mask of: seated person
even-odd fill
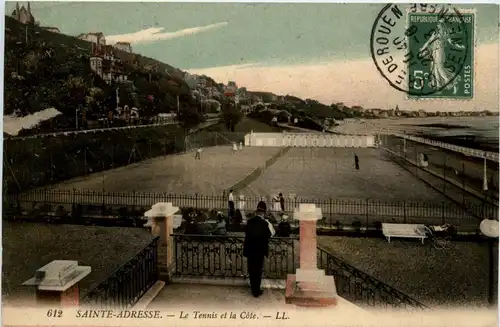
[[[219,216],[216,224],[212,232],[212,235],[226,235],[227,233],[226,227],[226,223],[222,216]]]
[[[193,210],[192,212],[191,210],[185,219],[186,223],[185,230],[185,234],[199,234],[199,227],[198,222],[196,218],[196,214]]]
[[[282,217],[281,221],[278,225],[277,230],[277,237],[290,237],[291,231],[291,226],[289,222],[288,221],[288,216],[283,214]]]

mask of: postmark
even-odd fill
[[[376,18],[372,30],[370,44],[372,59],[378,70],[391,86],[400,91],[407,93],[410,99],[431,98],[472,99],[474,95],[474,13],[462,11],[448,5],[416,4],[408,5],[399,3],[386,5]]]

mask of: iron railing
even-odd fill
[[[432,146],[433,147],[439,147],[450,151],[462,153],[468,156],[482,159],[485,158],[492,161],[499,162],[499,154],[489,151],[485,151],[477,149],[469,148],[452,144],[424,138],[400,133],[391,133],[388,135],[393,135],[402,139],[406,138],[408,140]]]
[[[137,255],[89,292],[85,297],[83,301],[86,306],[94,308],[119,309],[126,309],[132,307],[147,291],[151,287],[158,281],[158,243],[159,237],[156,237],[142,250]]]
[[[418,143],[393,136],[385,136],[382,147],[390,159],[457,204],[457,208],[462,208],[472,216],[483,219],[493,217],[498,218],[498,163],[486,159],[486,170],[488,191],[484,191],[484,160],[466,157],[459,153],[450,153],[443,149],[434,148],[429,145]],[[429,159],[426,167],[422,166],[420,156],[425,153]]]
[[[339,259],[318,246],[318,269],[324,269],[326,274],[334,276],[337,292],[339,296],[361,307],[379,307],[402,309],[427,309],[425,305],[396,289],[388,285]]]
[[[246,260],[243,255],[243,247],[244,237],[236,236],[212,236],[177,234],[173,234],[174,244],[175,275],[180,276],[206,276],[219,278],[238,277],[247,278],[248,276]],[[295,272],[295,248],[294,244],[296,238],[288,238],[272,237],[269,242],[269,254],[265,261],[263,275],[264,278],[276,279],[286,279],[287,274]]]
[[[290,216],[300,203],[313,203],[322,209],[323,219],[318,222],[319,227],[330,228],[340,225],[355,225],[371,227],[384,222],[439,224],[447,223],[456,226],[477,226],[478,221],[477,217],[498,217],[498,208],[488,203],[476,204],[470,204],[467,210],[454,203],[436,202],[413,202],[403,201],[393,202],[364,199],[353,199],[349,200],[339,199],[314,199],[296,198],[285,200],[285,210]],[[61,205],[70,208],[72,204],[93,205],[99,205],[113,207],[127,207],[131,210],[147,211],[156,202],[170,202],[177,206],[185,208],[190,207],[199,209],[227,211],[227,197],[220,195],[201,195],[171,194],[155,192],[110,192],[90,190],[55,190],[39,189],[23,193],[4,195],[5,204],[29,209],[33,207],[33,203],[47,203],[53,205]],[[243,201],[237,200],[235,204],[237,208],[242,208],[247,211],[253,211],[259,201],[263,200],[267,202],[272,213],[273,202],[263,198],[251,198],[245,197]]]
[[[421,143],[409,137],[387,136],[383,136],[382,148],[388,149],[407,161],[414,162],[417,166],[420,160],[420,155],[425,153],[428,158],[428,165],[427,169],[433,171],[447,180],[464,188],[470,188],[482,193],[483,189],[484,165],[486,160],[488,187],[490,195],[495,195],[498,200],[498,156],[485,155],[492,152],[469,149],[466,151],[455,151],[446,147],[442,148],[438,145],[434,145],[432,143]],[[441,144],[447,143],[437,142]],[[452,144],[448,146],[454,147]],[[480,152],[480,156],[476,154]],[[491,194],[493,192],[497,194]]]

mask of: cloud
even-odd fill
[[[229,24],[227,22],[218,23],[204,26],[196,27],[189,28],[173,32],[162,32],[165,28],[150,28],[136,32],[127,34],[115,35],[106,36],[106,41],[110,44],[114,44],[118,42],[128,42],[132,44],[148,43],[157,41],[170,39],[192,35],[203,32],[205,32],[220,28]]]
[[[406,94],[392,88],[379,73],[372,60],[332,60],[325,62],[294,65],[270,66],[259,64],[207,68],[203,69],[187,69],[189,73],[207,75],[221,82],[236,81],[238,85],[245,86],[248,90],[261,91],[269,91],[279,94],[289,94],[298,96],[302,98],[312,98],[327,104],[335,102],[343,102],[348,105],[360,105],[367,108],[394,108],[397,104],[401,109],[426,110],[430,111],[489,110],[498,110],[499,92],[499,44],[484,44],[476,47],[475,56],[476,60],[475,71],[475,98],[469,101],[433,100],[408,100]]]

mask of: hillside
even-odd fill
[[[189,87],[184,81],[183,72],[169,65],[141,55],[127,53],[113,48],[113,53],[120,63],[120,68],[132,83],[108,85],[98,76],[91,71],[89,60],[92,49],[91,43],[67,35],[49,32],[33,25],[24,25],[11,18],[5,16],[5,87],[4,114],[16,113],[19,117],[52,107],[62,112],[67,124],[73,124],[77,109],[85,113],[85,118],[90,120],[106,116],[109,110],[116,108],[116,87],[121,85],[119,92],[120,106],[139,107],[143,116],[152,116],[158,113],[176,110],[178,95],[182,110],[198,106],[189,95]]]

